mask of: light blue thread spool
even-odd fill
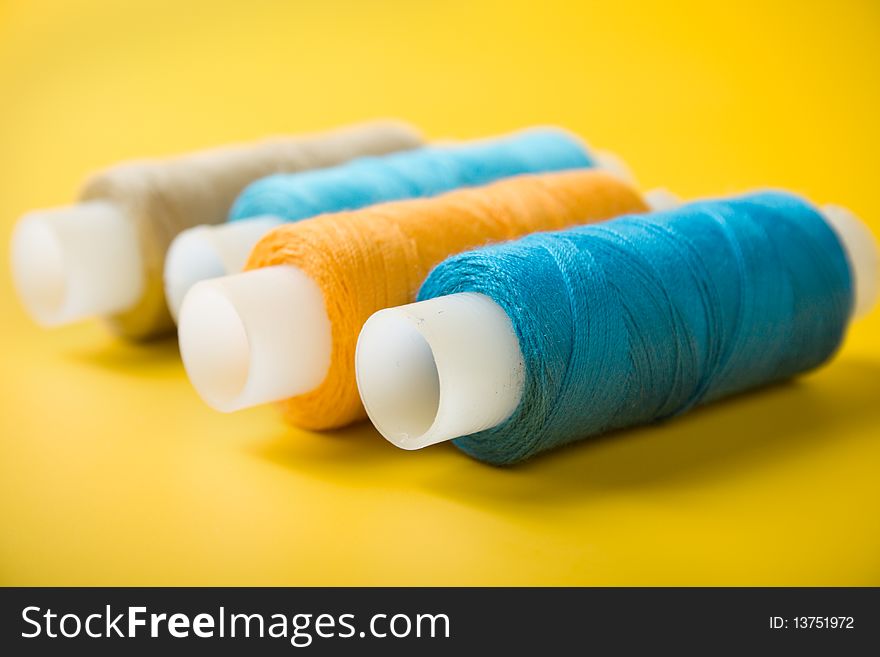
[[[578,138],[568,132],[554,128],[534,128],[498,138],[423,148],[380,157],[363,157],[338,166],[293,174],[275,174],[253,183],[242,192],[231,210],[229,223],[221,226],[202,226],[183,232],[173,243],[166,258],[165,273],[166,296],[175,318],[186,291],[198,281],[240,271],[253,245],[267,232],[280,223],[300,220],[325,213],[354,210],[382,202],[437,195],[460,187],[477,186],[515,175],[592,167],[598,162]]]
[[[257,216],[272,215],[287,221],[294,221],[326,213],[359,209],[377,203],[412,198],[433,196],[461,187],[482,185],[503,178],[521,174],[556,171],[594,166],[595,160],[576,137],[559,129],[542,128],[527,130],[500,138],[425,148],[379,157],[363,157],[339,166],[297,174],[277,174],[254,182],[241,193],[230,213],[230,222]]]

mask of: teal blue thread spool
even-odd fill
[[[819,210],[797,197],[782,193],[768,193],[690,204],[672,210],[545,234],[454,256],[438,266],[422,286],[419,303],[378,312],[363,327],[357,350],[358,385],[368,414],[383,436],[398,446],[412,450],[449,439],[471,456],[493,464],[511,464],[557,446],[609,431],[674,416],[699,404],[795,375],[824,363],[837,349],[853,314],[867,311],[876,293],[877,258],[869,231],[852,216],[834,207]]]

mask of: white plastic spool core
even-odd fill
[[[94,201],[67,207],[32,212],[21,218],[14,230],[11,242],[11,263],[15,289],[27,311],[39,323],[46,326],[56,326],[95,316],[107,316],[123,312],[136,304],[143,291],[145,281],[137,231],[133,223],[118,206],[106,201]]]
[[[181,232],[173,241],[167,253],[164,269],[164,281],[167,303],[172,316],[176,322],[184,297],[191,287],[200,281],[241,272],[254,245],[272,229],[284,222],[276,217],[266,216],[246,219],[218,225],[202,225]]]
[[[634,187],[638,186],[638,182],[631,169],[623,159],[614,152],[602,150],[593,150],[586,146],[588,152],[592,154],[597,168],[602,170],[624,183]]]
[[[651,211],[664,211],[673,209],[681,205],[682,202],[679,196],[665,188],[655,188],[644,193],[644,199]]]
[[[847,255],[853,280],[854,296],[853,318],[857,319],[866,315],[876,304],[878,293],[878,275],[880,275],[880,262],[878,262],[878,245],[868,226],[846,208],[830,204],[820,207],[821,211],[826,220],[839,237]]]
[[[359,391],[370,419],[385,438],[399,447],[412,450],[474,433],[496,426],[510,417],[521,399],[524,369],[519,344],[507,315],[489,297],[464,292],[377,312],[367,320],[360,334],[356,355],[356,366]],[[855,317],[865,314],[877,300],[878,250],[867,227],[852,214],[840,208],[826,206],[822,210],[828,222],[840,236],[850,262],[855,286]],[[658,204],[668,197],[657,197]]]
[[[200,282],[193,286],[184,298],[179,315],[178,335],[182,359],[188,375],[197,392],[209,406],[221,411],[229,412],[302,394],[316,388],[325,378],[329,368],[331,353],[331,329],[321,290],[313,280],[295,266],[274,266]]]
[[[487,296],[473,293],[462,293],[379,311],[366,322],[360,334],[356,355],[356,370],[359,389],[368,415],[383,436],[402,449],[416,449],[493,427],[508,418],[520,402],[524,377],[524,365],[518,342],[507,314]]]

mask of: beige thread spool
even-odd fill
[[[42,325],[59,325],[94,316],[106,317],[118,335],[132,339],[146,339],[162,335],[174,328],[165,303],[162,276],[165,253],[172,239],[185,228],[223,222],[236,196],[250,182],[275,172],[292,172],[335,165],[359,156],[378,155],[417,147],[423,143],[418,132],[406,123],[380,120],[304,136],[273,138],[251,144],[233,145],[165,159],[136,161],[115,166],[88,179],[80,195],[80,202],[72,207],[36,211],[23,216],[13,233],[11,257],[16,290],[32,317]]]

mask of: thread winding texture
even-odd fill
[[[293,264],[312,278],[322,290],[332,332],[331,364],[325,380],[315,390],[280,403],[287,420],[302,427],[317,429],[338,427],[366,417],[356,386],[354,358],[358,333],[369,316],[381,309],[412,302],[418,289],[430,269],[449,255],[494,242],[515,238],[537,230],[550,230],[648,209],[639,194],[623,182],[599,170],[588,169],[541,175],[527,175],[506,179],[484,187],[462,189],[429,199],[409,200],[377,205],[357,212],[329,214],[276,228],[255,246],[247,268]]]
[[[609,430],[646,423],[682,413],[697,404],[786,378],[816,367],[830,357],[842,341],[853,301],[851,276],[844,248],[818,211],[797,197],[775,191],[728,200],[695,203],[662,213],[620,218],[598,225],[539,235],[450,258],[432,272],[419,292],[419,300],[465,291],[487,295],[509,313],[525,362],[525,385],[521,405],[507,421],[492,429],[457,439],[454,444],[470,455],[493,464],[510,464],[548,449]]]
[[[550,127],[522,131],[505,137],[444,146],[430,147],[379,157],[360,158],[336,167],[293,175],[281,174],[270,176],[249,185],[236,201],[230,213],[232,221],[263,215],[272,215],[292,222],[324,213],[358,209],[381,202],[432,196],[461,187],[482,185],[512,175],[591,167],[594,163],[578,138],[564,131]]]
[[[107,200],[122,208],[137,227],[145,272],[145,292],[136,306],[111,318],[110,323],[119,334],[134,339],[152,338],[172,330],[174,326],[166,306],[162,276],[165,254],[173,238],[184,229],[203,224],[216,224],[225,221],[232,203],[245,186],[256,179],[280,171],[299,171],[335,165],[363,155],[376,155],[418,147],[422,141],[417,131],[406,123],[380,120],[309,135],[273,138],[250,144],[233,145],[167,159],[136,161],[116,166],[94,176],[86,182],[80,196],[82,201]]]

